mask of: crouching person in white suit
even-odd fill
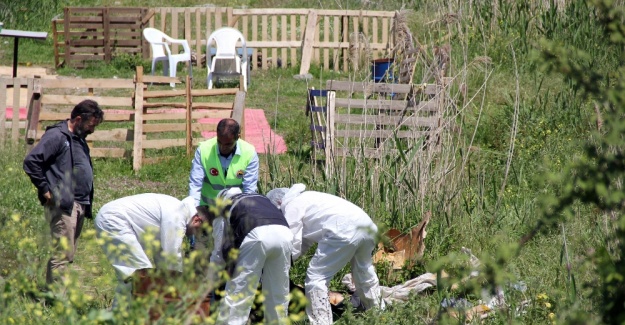
[[[372,253],[375,246],[375,237],[377,227],[362,209],[348,201],[330,194],[306,190],[304,184],[296,184],[289,188],[277,188],[268,192],[267,197],[282,210],[294,236],[293,261],[304,253],[315,243],[319,245],[309,265],[305,282],[305,294],[309,302],[306,308],[307,315],[312,324],[331,324],[333,320],[328,294],[330,280],[350,261],[356,287],[365,307],[369,308],[373,307],[384,308],[379,286],[379,281],[372,262]]]
[[[194,198],[188,197],[181,201],[174,197],[162,194],[146,193],[121,198],[105,204],[99,211],[94,221],[97,236],[104,240],[103,251],[114,268],[119,282],[113,303],[113,308],[118,308],[120,298],[130,302],[132,292],[132,284],[131,277],[136,270],[150,268],[155,268],[150,259],[156,264],[156,268],[161,268],[177,271],[182,271],[182,245],[184,236],[194,228],[200,227],[202,220],[197,214]]]
[[[231,279],[226,283],[225,296],[220,302],[217,324],[225,324],[234,325],[247,323],[258,283],[261,279],[264,298],[264,306],[265,324],[286,324],[288,320],[289,269],[291,264],[292,244],[293,236],[283,215],[265,196],[257,194],[242,194],[238,187],[220,191],[217,197],[231,201],[226,207],[225,219],[220,216],[214,217],[207,207],[198,207],[198,214],[213,225],[214,247],[210,261],[221,265],[230,263],[235,267],[230,270]],[[231,249],[238,249],[238,255],[235,262],[231,260]]]

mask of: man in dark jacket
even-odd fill
[[[93,200],[93,169],[89,149],[85,140],[86,136],[94,132],[96,126],[103,121],[103,112],[94,100],[84,100],[74,107],[69,120],[63,121],[47,128],[40,141],[29,153],[24,160],[23,167],[38,191],[38,198],[43,206],[46,219],[49,223],[53,240],[54,254],[47,263],[46,282],[49,284],[58,281],[67,264],[72,262],[76,248],[77,240],[80,235],[83,223],[85,217],[91,218],[91,208]],[[62,238],[67,238],[67,247],[63,247],[60,242]]]

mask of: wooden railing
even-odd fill
[[[142,34],[144,19],[148,12],[147,8],[114,7],[92,8],[65,7],[63,19],[53,19],[52,24],[52,29],[55,63],[57,67],[64,63],[69,66],[80,68],[93,61],[99,61],[110,62],[115,53],[124,53],[149,55]]]
[[[163,7],[155,8],[65,8],[65,18],[51,21],[56,66],[62,65],[63,61],[72,66],[80,67],[90,60],[103,60],[107,63],[115,53],[143,53],[144,58],[149,58],[149,44],[143,41],[141,30],[147,26],[157,28],[174,38],[185,38],[198,57],[205,53],[207,39],[214,30],[226,26],[237,28],[244,34],[248,47],[255,49],[251,58],[252,68],[268,69],[272,67],[307,66],[314,62],[326,69],[347,71],[349,67],[350,47],[369,50],[373,58],[387,56],[392,42],[390,35],[394,12],[388,11],[285,9],[276,8],[254,9],[235,9],[228,7]],[[172,53],[179,53],[179,45],[172,45]]]
[[[148,90],[148,84],[161,83],[180,82],[177,78],[143,75],[142,67],[138,67],[135,79],[68,79],[0,78],[0,145],[10,138],[12,144],[18,144],[20,139],[25,139],[27,144],[31,145],[41,139],[46,126],[69,118],[73,107],[85,99],[96,100],[105,113],[104,122],[87,139],[93,157],[102,157],[133,158],[133,168],[138,171],[143,164],[164,158],[159,154],[146,158],[146,150],[156,150],[173,147],[185,147],[188,154],[192,154],[192,147],[197,145],[202,138],[197,132],[215,130],[216,123],[200,123],[199,119],[232,117],[243,125],[245,92],[237,88],[227,89],[191,89],[189,79],[185,90]],[[7,96],[9,85],[16,90],[13,102],[13,118],[6,120]],[[20,101],[25,101],[19,90],[27,87],[27,122],[19,118]],[[212,100],[203,99],[207,97],[215,98]],[[242,129],[242,138],[246,135]]]

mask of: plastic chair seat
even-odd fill
[[[189,71],[189,75],[192,76],[191,53],[190,47],[188,43],[185,39],[174,39],[157,29],[153,28],[145,28],[143,31],[143,35],[150,44],[152,55],[152,62],[151,73],[154,75],[155,66],[157,62],[163,62],[164,66],[163,71],[164,76],[176,77],[177,64],[180,62],[188,62]],[[178,54],[172,54],[170,49],[169,44],[180,44],[183,48],[183,52]],[[170,83],[171,88],[175,86],[175,83]]]
[[[207,41],[207,48],[206,52],[208,57],[207,66],[208,70],[207,77],[207,85],[208,89],[212,89],[213,85],[213,80],[220,77],[243,76],[243,87],[246,92],[249,80],[249,69],[248,58],[245,54],[240,58],[238,53],[247,53],[246,41],[241,32],[233,28],[228,27],[224,27],[213,32],[209,37]],[[242,50],[238,51],[236,44],[240,42]],[[214,42],[215,48],[211,47]]]

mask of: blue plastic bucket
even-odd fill
[[[378,59],[372,61],[371,71],[373,78],[374,82],[383,82],[388,81],[392,82],[394,80],[393,71],[389,69],[395,60],[388,58],[382,58]]]

